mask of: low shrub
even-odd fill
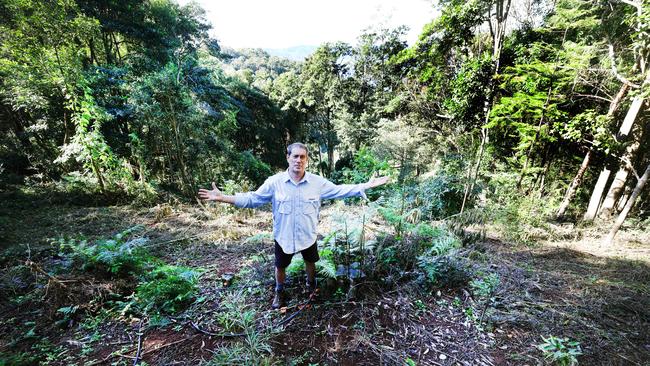
[[[547,338],[541,336],[544,342],[537,346],[543,353],[545,358],[557,365],[562,366],[572,366],[578,364],[577,356],[581,355],[582,353],[579,342],[571,341],[567,338],[559,338],[551,335]]]
[[[493,296],[497,289],[500,283],[500,278],[498,273],[491,273],[480,278],[475,279],[470,282],[470,288],[472,289],[472,293],[481,301],[485,301],[492,300]]]
[[[553,217],[558,206],[561,196],[540,196],[539,192],[523,193],[517,187],[518,175],[501,173],[492,175],[489,187],[492,193],[488,197],[486,208],[488,212],[495,229],[508,241],[525,244],[531,243],[534,239],[551,235],[551,230],[548,222],[549,218]]]
[[[63,256],[69,256],[76,262],[80,263],[82,270],[96,270],[108,274],[121,276],[140,272],[145,265],[150,261],[150,257],[143,246],[149,241],[144,237],[135,238],[127,240],[132,233],[141,230],[141,227],[135,226],[119,233],[108,239],[100,239],[92,243],[84,239],[79,240],[71,239],[59,239],[60,248]]]
[[[198,290],[198,273],[194,270],[190,268],[170,265],[163,265],[156,268],[147,276],[147,280],[138,285],[136,292],[136,301],[142,308],[144,312],[151,313],[158,313],[173,314],[183,309],[189,304],[196,294]]]
[[[217,346],[213,353],[213,357],[206,365],[270,365],[275,364],[272,353],[272,348],[270,344],[270,333],[265,330],[261,330],[256,326],[257,312],[247,305],[247,300],[244,291],[236,291],[228,295],[223,299],[222,304],[217,320],[220,325],[226,333],[237,332],[242,333],[242,337],[230,343]]]
[[[334,255],[332,250],[328,248],[324,248],[319,250],[319,254],[320,260],[316,264],[316,270],[319,275],[324,278],[336,278],[336,272],[337,267],[334,261]],[[299,276],[303,270],[304,266],[304,260],[301,258],[294,258],[291,263],[287,268],[287,273],[292,276]]]

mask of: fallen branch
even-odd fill
[[[201,329],[196,323],[189,321],[190,325],[196,330],[201,333],[211,336],[226,338],[229,337],[236,337],[245,336],[249,333],[216,333]]]
[[[141,319],[139,324],[138,331],[138,336],[137,349],[134,362],[133,365],[136,366],[139,358],[142,347],[142,335],[143,335],[142,331],[142,327],[143,319]]]
[[[121,357],[131,359],[135,359],[135,357],[119,353],[112,353],[103,359],[85,364],[88,366],[93,366],[102,364],[107,362],[113,358],[117,357]],[[140,357],[144,357],[144,356],[160,350],[164,348],[178,344],[194,338],[197,335],[192,335],[192,336],[184,338],[180,340],[169,343],[156,348],[151,349],[141,354]]]
[[[34,271],[44,275],[45,276],[50,280],[64,288],[66,288],[66,286],[63,282],[63,281],[56,277],[52,275],[51,275],[44,270],[37,264],[31,260],[27,260],[25,263],[26,266],[30,268]]]
[[[193,335],[188,337],[187,337],[180,340],[169,343],[156,348],[151,349],[141,354],[143,355],[140,356],[144,356],[149,354],[160,350],[167,347],[182,343],[191,339],[195,338],[197,335]]]

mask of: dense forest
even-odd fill
[[[259,49],[228,49],[210,36],[205,13],[195,2],[182,6],[171,0],[3,0],[0,6],[0,238],[2,242],[0,290],[0,365],[135,364],[445,364],[645,364],[650,361],[650,275],[648,247],[650,220],[650,123],[648,108],[650,73],[650,4],[640,0],[582,1],[441,0],[436,6],[441,14],[425,26],[413,46],[405,42],[406,28],[370,28],[353,43],[324,43],[303,61],[284,60]],[[325,304],[294,304],[287,318],[267,312],[265,284],[272,269],[261,251],[269,249],[269,212],[238,211],[196,201],[196,191],[214,181],[227,193],[253,190],[274,173],[287,168],[286,145],[299,140],[310,146],[310,170],[337,183],[365,183],[371,176],[390,175],[393,183],[369,192],[370,202],[351,200],[325,207],[320,272]],[[539,243],[578,242],[622,256],[611,260],[573,249],[552,249]],[[142,348],[148,336],[165,349]],[[442,324],[456,324],[438,336],[432,329]],[[450,317],[430,320],[442,308]],[[311,343],[301,343],[312,323]],[[173,345],[188,341],[184,354]],[[331,333],[341,325],[348,333]],[[300,345],[286,350],[286,341]]]

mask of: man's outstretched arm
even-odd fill
[[[325,188],[321,194],[321,199],[331,199],[353,197],[362,197],[366,200],[365,191],[367,189],[373,188],[387,183],[391,179],[387,176],[382,176],[384,177],[372,178],[367,182],[359,184],[346,184],[336,185],[325,179]]]
[[[372,188],[386,184],[389,181],[390,177],[388,176],[385,176],[381,177],[371,178],[368,182],[364,184],[366,189]]]
[[[199,189],[198,194],[199,198],[203,200],[210,201],[225,202],[223,203],[235,204],[235,196],[229,195],[225,195],[217,188],[215,183],[212,181],[212,190],[203,189]]]

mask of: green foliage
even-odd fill
[[[376,176],[392,175],[394,171],[386,160],[380,160],[372,153],[370,149],[366,147],[362,147],[354,156],[352,169],[344,169],[342,173],[346,183],[357,184],[366,182],[375,175]]]
[[[75,306],[70,306],[64,307],[57,309],[57,313],[61,313],[63,317],[61,320],[57,321],[57,324],[62,325],[68,323],[77,311],[79,309],[79,305],[73,305]]]
[[[355,184],[364,183],[368,181],[374,176],[395,176],[395,169],[392,168],[386,159],[381,160],[374,155],[368,147],[362,147],[354,156],[351,168],[344,168],[341,173],[342,177],[341,179],[344,183]],[[386,186],[380,186],[366,193],[370,200],[374,200],[381,196],[389,188]]]
[[[491,178],[488,189],[491,193],[486,209],[491,218],[491,222],[506,240],[518,243],[531,243],[533,238],[546,236],[550,234],[548,219],[553,216],[561,198],[557,194],[541,197],[537,191],[529,194],[520,194],[516,187],[517,175],[505,173],[494,173]]]
[[[491,273],[481,278],[472,280],[469,285],[473,293],[478,299],[482,301],[486,301],[492,299],[492,298],[500,283],[500,278],[498,273]]]
[[[324,278],[336,278],[337,273],[336,270],[336,264],[334,261],[334,255],[332,250],[328,248],[324,248],[319,250],[319,254],[320,260],[316,264],[316,270],[319,275]],[[304,266],[304,261],[301,256],[300,258],[294,258],[291,263],[287,268],[287,273],[293,276],[299,276],[300,273],[302,273]]]
[[[448,98],[443,101],[444,109],[459,126],[456,128],[462,128],[465,132],[480,127],[483,121],[483,115],[482,111],[488,96],[494,67],[492,59],[489,55],[485,54],[480,58],[472,58],[467,60],[462,66],[455,76],[449,86],[450,94]]]
[[[247,306],[244,292],[239,291],[229,294],[222,303],[224,307],[220,312],[218,316],[218,322],[226,332],[239,332],[244,333],[243,337],[236,341],[227,345],[223,345],[216,347],[213,357],[208,364],[213,365],[269,365],[274,364],[272,356],[272,349],[269,343],[270,335],[265,331],[261,331],[256,328],[255,320],[258,315],[255,311]]]
[[[194,270],[190,268],[167,265],[163,265],[156,268],[149,273],[145,282],[138,285],[136,292],[136,302],[142,306],[145,313],[157,313],[174,314],[183,309],[189,304],[196,294],[198,290],[198,273]]]
[[[63,239],[59,240],[60,248],[65,254],[69,254],[74,260],[80,263],[82,269],[87,270],[96,270],[108,274],[122,276],[129,274],[138,273],[144,268],[151,258],[143,246],[148,242],[147,238],[141,237],[128,240],[130,235],[142,229],[139,225],[118,233],[109,239],[99,239],[93,243],[89,243],[87,240]]]
[[[459,179],[442,172],[430,178],[424,180],[420,182],[415,193],[421,203],[419,206],[422,218],[428,220],[440,219],[458,213],[462,204],[464,188]]]
[[[466,281],[467,273],[455,256],[456,251],[461,245],[461,241],[449,231],[441,230],[436,232],[435,236],[431,238],[431,242],[421,254],[417,256],[417,265],[423,276],[425,285],[430,286],[452,286]]]
[[[224,309],[220,311],[217,319],[220,326],[227,332],[233,333],[253,329],[255,324],[255,320],[256,314],[254,310],[250,309],[246,309],[245,296],[243,292],[236,291],[228,294],[222,302]]]
[[[136,288],[134,301],[127,299],[115,301],[123,308],[122,312],[128,311],[133,305],[137,305],[144,313],[153,314],[173,314],[184,309],[192,301],[198,290],[198,272],[190,268],[162,264],[148,253],[145,246],[148,241],[145,237],[133,237],[133,234],[142,229],[138,225],[118,233],[109,239],[99,239],[93,242],[85,240],[63,239],[59,240],[62,255],[71,258],[84,270],[93,270],[102,274],[107,274],[112,276],[127,277],[133,280],[141,279]],[[64,316],[60,324],[64,324],[78,311],[78,306],[67,306],[56,310]]]
[[[0,352],[0,366],[30,366],[35,364],[38,360],[37,356],[30,352],[10,353]]]
[[[273,234],[269,232],[265,233],[259,233],[245,239],[245,243],[256,244],[261,244],[271,242],[273,241]]]
[[[578,364],[577,356],[581,355],[582,353],[579,342],[571,341],[567,338],[558,338],[552,335],[547,338],[541,336],[544,342],[536,346],[543,352],[545,358],[557,365],[562,366],[572,366]]]
[[[207,365],[213,365],[236,366],[240,365],[251,366],[265,366],[274,364],[273,359],[271,356],[272,349],[269,344],[255,337],[247,337],[244,343],[239,342],[229,346],[218,346],[214,351],[214,355]]]
[[[421,273],[419,280],[424,287],[435,287],[433,288],[448,287],[453,288],[463,286],[468,282],[470,275],[468,271],[460,258],[455,257],[453,253],[446,255],[438,256],[431,253],[426,253],[418,257],[418,268]]]
[[[416,226],[419,222],[445,218],[457,213],[460,209],[464,193],[462,184],[456,179],[450,176],[445,171],[441,171],[432,177],[424,179],[418,183],[405,185],[395,190],[382,202],[383,206],[378,210],[385,220],[392,225],[398,238],[403,236],[404,232],[417,230]]]

